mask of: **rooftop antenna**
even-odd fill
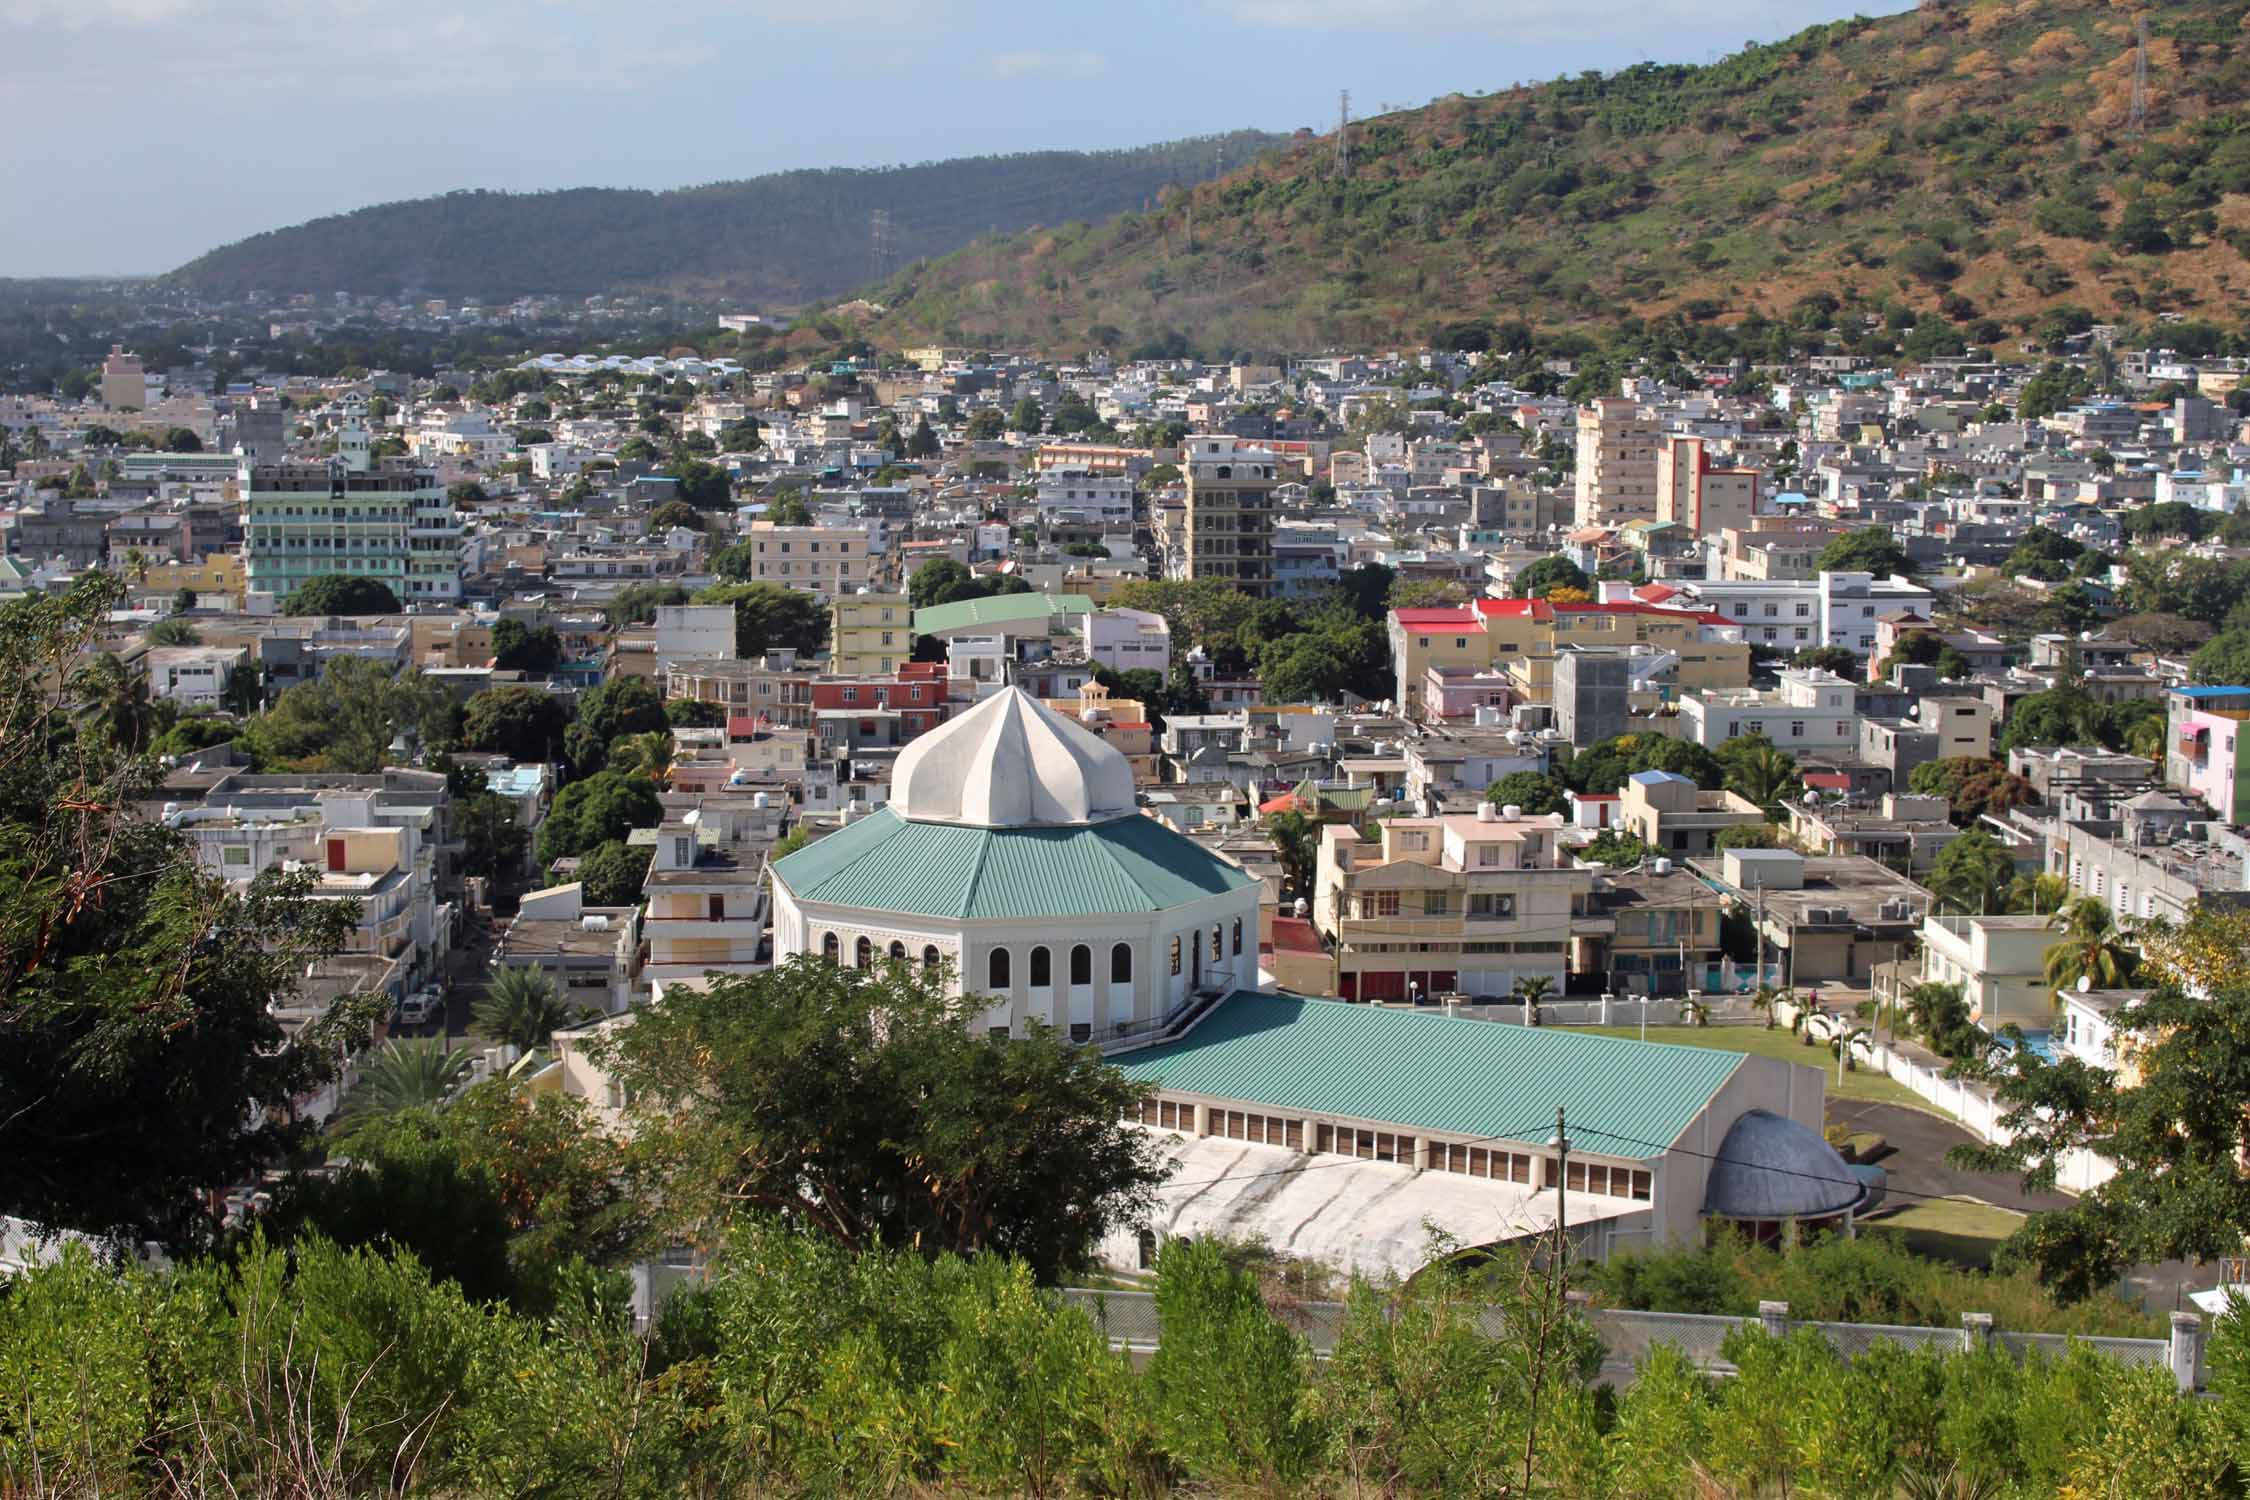
[[[1339,92],[1339,110],[1336,143],[1336,163],[1338,176],[1350,176],[1351,159],[1349,129],[1350,125],[1350,93],[1347,88]]]
[[[2133,79],[2127,132],[2136,136],[2141,134],[2145,125],[2148,107],[2147,77],[2148,33],[2147,15],[2143,12],[2136,17],[2136,43]]]

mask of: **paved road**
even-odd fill
[[[1959,1124],[1922,1110],[1895,1105],[1831,1099],[1827,1112],[1829,1120],[1884,1136],[1893,1152],[1878,1163],[1885,1168],[1895,1204],[1909,1195],[1966,1196],[2007,1210],[2030,1212],[2066,1207],[2072,1200],[2067,1194],[2026,1192],[2015,1175],[1970,1172],[1949,1164],[1944,1157],[1954,1145],[1975,1144],[1975,1138]],[[2124,1276],[2124,1288],[2154,1312],[2193,1311],[2186,1293],[2218,1284],[2218,1270],[2174,1262],[2136,1267]]]
[[[2071,1201],[2064,1193],[2027,1193],[2014,1175],[1969,1172],[1948,1163],[1945,1155],[1955,1146],[1978,1143],[1964,1127],[1924,1110],[1890,1104],[1834,1099],[1828,1103],[1827,1118],[1857,1131],[1874,1132],[1884,1137],[1894,1153],[1880,1161],[1897,1198],[1922,1195],[1971,1197],[1997,1207],[2023,1212],[2064,1207]]]

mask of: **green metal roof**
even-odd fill
[[[914,632],[925,634],[1044,619],[1051,621],[1057,617],[1089,615],[1093,610],[1092,600],[1082,595],[1050,595],[1039,591],[967,600],[915,610],[913,620]]]
[[[1655,1157],[1682,1133],[1745,1059],[1744,1054],[1446,1016],[1441,1013],[1238,991],[1184,1038],[1114,1059],[1126,1077],[1165,1088],[1281,1108],[1540,1145],[1551,1138],[1557,1105],[1565,1108],[1570,1138],[1583,1150],[1631,1158]]]
[[[1084,916],[1158,911],[1251,885],[1257,878],[1153,818],[1135,815],[1081,827],[990,828],[909,820],[886,808],[783,858],[771,867],[778,881],[799,900],[888,912],[969,919]]]

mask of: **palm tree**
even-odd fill
[[[2017,877],[2010,887],[2008,901],[2009,910],[2019,914],[2050,915],[2061,911],[2069,901],[2069,885],[2063,877],[2046,873]]]
[[[147,639],[151,645],[168,647],[197,645],[201,643],[201,635],[191,623],[175,616],[157,622],[147,631]]]
[[[2147,717],[2134,724],[2126,736],[2125,748],[2129,753],[2161,762],[2164,757],[2164,739],[2168,722],[2162,717]]]
[[[1525,1024],[1538,1024],[1540,1003],[1552,996],[1553,981],[1545,976],[1525,976],[1518,978],[1511,992],[1511,996],[1521,1001],[1525,1008]]]
[[[1680,1002],[1678,1013],[1679,1019],[1684,1023],[1693,1027],[1704,1027],[1709,1025],[1710,1013],[1708,1004],[1698,999],[1685,999]]]
[[[145,674],[126,667],[113,653],[102,653],[78,671],[73,680],[73,690],[86,701],[93,722],[113,745],[122,751],[135,752],[143,748],[154,735],[157,709]]]
[[[2122,986],[2137,962],[2138,954],[2123,945],[2122,934],[2108,908],[2096,898],[2083,897],[2052,918],[2049,925],[2062,934],[2061,940],[2047,949],[2044,958],[2044,975],[2050,987],[2058,991],[2076,984],[2082,978],[2088,979],[2093,987],[2107,989]]]
[[[1775,1011],[1778,1004],[1787,997],[1785,993],[1769,983],[1760,983],[1748,998],[1751,1008],[1764,1016],[1764,1027],[1770,1031],[1778,1026]]]
[[[1798,781],[1800,773],[1794,758],[1775,748],[1769,746],[1749,751],[1738,757],[1730,769],[1727,779],[1728,788],[1771,814]]]
[[[1869,1035],[1868,1027],[1846,1022],[1840,1024],[1828,1043],[1831,1051],[1838,1061],[1838,1080],[1840,1085],[1843,1072],[1848,1069],[1856,1070],[1857,1064],[1850,1049]]]
[[[574,1025],[585,1012],[563,1000],[549,976],[534,969],[509,968],[498,971],[486,986],[485,994],[471,1008],[477,1027],[495,1040],[511,1044],[526,1053],[549,1045],[553,1032]]]
[[[357,1120],[383,1116],[419,1108],[435,1108],[443,1105],[469,1070],[470,1056],[465,1050],[450,1048],[439,1038],[391,1040],[359,1064],[360,1080],[345,1101],[344,1112]]]

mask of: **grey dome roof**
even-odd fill
[[[1860,1206],[1873,1184],[1849,1167],[1817,1131],[1795,1121],[1763,1109],[1750,1110],[1739,1117],[1724,1138],[1707,1183],[1703,1212],[1707,1215],[1740,1220],[1812,1219],[1830,1217]]]

